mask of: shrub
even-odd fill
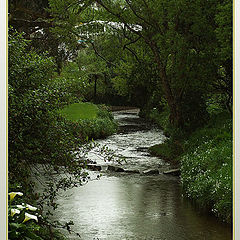
[[[55,111],[66,104],[72,103],[73,99],[70,93],[63,91],[60,84],[56,85],[51,83],[50,77],[54,74],[54,69],[51,58],[46,57],[46,55],[38,55],[33,51],[26,50],[28,42],[18,33],[10,29],[9,38],[9,84],[8,139],[9,172],[8,176],[9,182],[9,187],[19,183],[31,200],[36,197],[33,191],[34,182],[32,177],[37,175],[38,171],[32,172],[32,167],[38,170],[38,163],[41,163],[45,172],[53,169],[48,166],[54,166],[54,171],[58,171],[60,166],[65,166],[60,171],[73,174],[72,180],[68,179],[63,181],[61,177],[54,182],[56,189],[74,186],[81,183],[82,179],[81,171],[82,167],[81,163],[75,160],[76,155],[82,143],[81,139],[75,136],[74,130],[74,126],[69,124]],[[46,196],[42,196],[46,203],[50,200],[50,205],[55,206],[53,201],[56,191],[50,191],[53,187],[50,185]]]

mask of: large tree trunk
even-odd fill
[[[164,93],[170,110],[170,114],[169,119],[171,124],[176,127],[181,128],[183,128],[184,124],[182,113],[181,104],[177,96],[174,95],[171,88],[166,72],[166,68],[162,63],[160,59],[159,52],[158,48],[154,42],[148,42],[151,44],[149,44],[154,55],[155,61],[156,61],[160,76],[160,78]]]

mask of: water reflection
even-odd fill
[[[127,175],[119,174],[114,176],[104,176],[98,181],[92,181],[83,187],[67,191],[58,202],[61,207],[55,216],[63,220],[74,220],[75,223],[74,230],[80,232],[83,240],[89,240],[97,237],[100,239],[161,239],[174,240],[179,239],[194,240],[198,239],[215,240],[224,240],[231,239],[231,233],[229,226],[217,223],[215,218],[203,214],[197,213],[190,203],[181,197],[181,191],[178,179],[162,175],[156,176],[151,176]]]

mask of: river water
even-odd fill
[[[159,158],[150,156],[147,151],[147,147],[161,142],[166,139],[161,131],[152,127],[139,118],[136,111],[135,110],[114,112],[114,116],[120,125],[120,129],[118,133],[105,139],[96,141],[101,145],[105,145],[114,150],[116,154],[120,154],[126,158],[126,162],[123,162],[121,167],[126,169],[143,171],[149,169],[158,169],[160,174],[150,175],[123,172],[101,171],[101,179],[94,177],[100,174],[93,171],[89,172],[92,180],[85,185],[78,188],[74,188],[62,193],[56,202],[60,205],[54,213],[54,218],[61,221],[74,221],[73,230],[79,233],[82,240],[91,240],[95,239],[104,240],[193,240],[228,240],[232,239],[231,226],[218,222],[215,217],[199,209],[188,200],[183,198],[181,190],[180,180],[178,177],[161,174],[161,172],[171,167]],[[113,163],[106,163],[92,151],[89,154],[89,158],[96,161],[99,165],[113,165]],[[75,234],[69,234],[70,239],[79,239]]]

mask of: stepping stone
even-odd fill
[[[165,174],[168,174],[176,176],[179,176],[181,172],[180,173],[180,169],[172,169],[170,170],[162,172]]]
[[[94,171],[101,171],[101,166],[93,164],[87,164],[87,168]]]
[[[125,170],[123,168],[119,167],[115,167],[115,172],[124,172]]]
[[[107,170],[111,171],[115,171],[115,166],[108,165]]]
[[[128,173],[135,173],[139,174],[141,172],[138,170],[131,170],[125,169],[125,172]]]
[[[157,169],[151,169],[147,170],[144,170],[142,173],[145,175],[150,175],[159,174],[159,170]]]
[[[124,172],[124,169],[120,167],[108,165],[108,166],[107,170],[117,172]]]

